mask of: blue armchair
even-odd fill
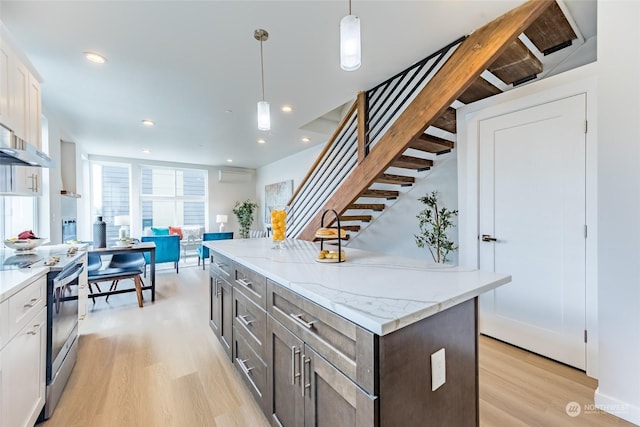
[[[203,241],[222,240],[233,239],[233,232],[211,232],[207,233],[203,233]],[[205,268],[205,259],[209,258],[209,248],[202,245],[197,248],[198,256],[198,265],[200,265],[200,260],[202,260],[202,265],[203,271]]]
[[[169,262],[173,262],[177,273],[179,272],[178,264],[180,256],[180,237],[176,234],[171,235],[157,236],[141,236],[141,242],[154,242],[156,245],[156,264]],[[150,263],[149,254],[145,252],[144,255],[147,265]]]

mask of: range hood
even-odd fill
[[[44,153],[38,150],[34,146],[19,138],[10,130],[0,125],[0,165],[14,165],[49,168],[54,167],[55,162]]]

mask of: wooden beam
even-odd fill
[[[309,222],[298,238],[306,240],[313,240],[316,229],[320,227],[322,212],[326,209],[334,209],[340,214],[357,199],[362,191],[370,186],[375,179],[409,146],[410,142],[422,134],[431,123],[444,112],[503,51],[506,47],[555,1],[553,0],[530,0],[472,33],[456,50],[382,137],[363,162],[354,169],[343,182],[341,186],[327,201],[323,207]]]

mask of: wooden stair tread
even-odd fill
[[[454,145],[454,143],[445,139],[441,138],[431,135],[426,134],[422,134],[417,138],[410,143],[409,148],[431,153],[437,154],[441,154],[445,153],[450,152]]]
[[[341,229],[347,231],[359,231],[361,228],[361,226],[359,225],[341,225]]]
[[[496,87],[483,78],[478,76],[473,82],[458,98],[459,101],[465,104],[473,103],[473,102],[496,95],[497,94],[501,93],[501,90]]]
[[[341,215],[340,217],[340,221],[356,221],[369,222],[373,219],[372,215]]]
[[[432,126],[446,131],[455,134],[457,130],[456,114],[456,110],[452,107],[448,107],[438,118],[436,118],[432,124]]]
[[[543,67],[541,62],[524,44],[520,39],[516,39],[508,47],[488,69],[494,75],[507,84],[518,84],[516,83],[530,80],[543,71]]]
[[[379,198],[394,199],[398,197],[400,191],[385,190],[369,189],[365,189],[358,197]]]
[[[433,166],[433,161],[426,159],[410,156],[404,155],[400,155],[396,160],[391,163],[391,166],[396,167],[408,169],[414,169],[420,171],[426,170]]]
[[[361,210],[383,211],[386,206],[386,205],[382,203],[378,204],[369,204],[355,203],[357,204],[352,204],[348,205],[346,209]]]
[[[572,40],[577,39],[577,36],[571,26],[561,9],[556,2],[554,2],[523,32],[541,53],[547,54],[552,53],[564,47],[570,46]]]
[[[410,176],[405,176],[401,175],[391,174],[384,173],[376,178],[375,182],[389,184],[395,184],[403,186],[412,186],[415,182],[415,178]]]

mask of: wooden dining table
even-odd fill
[[[88,254],[92,254],[102,256],[118,254],[122,254],[136,252],[149,253],[149,261],[151,285],[141,287],[142,290],[151,290],[152,302],[155,301],[155,268],[156,264],[155,260],[156,256],[156,246],[154,242],[141,242],[126,246],[110,246],[103,248],[99,248],[91,247]],[[125,289],[109,291],[92,294],[93,297],[102,296],[127,292],[133,292],[136,290],[132,288],[133,289]]]

